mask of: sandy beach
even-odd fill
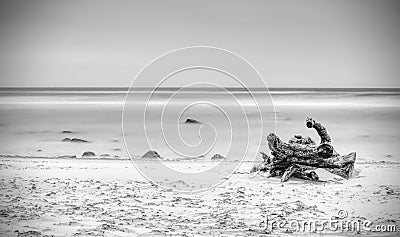
[[[371,231],[333,231],[328,229],[321,232],[335,235],[396,235],[396,232],[374,232],[375,225],[400,225],[400,187],[399,182],[400,164],[383,162],[367,163],[356,163],[355,177],[348,180],[331,180],[327,182],[310,182],[293,178],[285,183],[281,183],[279,178],[251,177],[248,172],[252,164],[244,162],[234,175],[216,188],[201,193],[187,194],[160,188],[144,180],[138,173],[129,160],[40,159],[2,157],[0,161],[1,177],[1,191],[0,227],[2,236],[151,236],[167,235],[192,236],[202,235],[251,236],[268,235],[277,236],[294,234],[299,235],[319,235],[321,231],[299,231],[292,228],[271,228],[271,221],[320,221],[337,219],[340,209],[348,213],[345,219],[372,222]],[[191,167],[196,167],[196,163],[192,162]]]

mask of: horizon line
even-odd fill
[[[400,91],[400,87],[269,87],[265,88],[261,87],[249,87],[245,88],[241,87],[224,87],[220,88],[206,87],[193,87],[184,89],[188,91],[193,91],[205,89],[210,90],[217,90],[224,89],[228,90],[245,91],[283,91],[309,90],[332,91],[375,91],[379,90],[384,91]],[[98,87],[35,87],[0,87],[0,91],[13,90],[17,91],[30,90],[47,90],[54,91],[69,90],[86,91],[84,90],[93,91],[109,90],[114,91],[128,91],[129,89],[134,91],[137,90],[154,90],[154,87],[148,87],[144,86],[131,88],[127,87],[104,87],[106,86]],[[164,91],[173,90],[177,90],[183,87],[159,87],[157,90]]]

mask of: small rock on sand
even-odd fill
[[[82,155],[82,157],[92,157],[97,155],[93,152],[91,151],[85,151]]]
[[[74,159],[78,157],[75,155],[59,155],[61,156],[57,156],[57,158],[66,159]]]
[[[33,230],[30,230],[26,231],[15,231],[19,234],[16,236],[21,237],[26,237],[30,236],[28,237],[35,236],[44,236],[41,232]]]
[[[214,154],[211,158],[211,160],[221,160],[226,158],[220,154]]]
[[[161,156],[156,152],[158,151],[151,150],[147,152],[143,155],[142,156],[141,158],[161,158]]]

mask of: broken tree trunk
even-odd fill
[[[354,163],[356,158],[356,156],[355,152],[350,153],[350,154],[342,156],[334,156],[329,158],[315,157],[295,157],[297,156],[287,157],[283,159],[284,160],[277,162],[283,164],[281,165],[288,164],[299,164],[320,168],[341,168],[347,165],[347,164]]]
[[[320,123],[311,118],[307,117],[306,122],[306,126],[309,128],[314,128],[317,132],[321,139],[320,144],[316,144],[310,137],[303,137],[300,135],[296,135],[290,139],[288,143],[284,142],[276,135],[272,133],[267,136],[268,145],[271,151],[272,156],[262,153],[264,161],[259,166],[253,167],[252,171],[267,172],[269,176],[281,176],[281,181],[285,182],[292,176],[303,179],[312,180],[318,180],[317,174],[313,171],[317,168],[323,168],[330,172],[345,178],[349,178],[351,176],[356,158],[356,154],[355,152],[342,156],[337,153],[331,144],[331,139],[325,127]]]

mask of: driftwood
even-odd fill
[[[285,183],[291,176],[303,179],[317,181],[319,178],[314,170],[318,168],[322,168],[332,173],[347,179],[351,176],[356,158],[355,151],[347,155],[339,155],[331,144],[331,139],[326,129],[322,124],[317,122],[313,119],[308,117],[306,120],[306,126],[309,128],[314,128],[317,132],[321,139],[319,144],[309,137],[303,137],[300,135],[296,135],[287,142],[283,142],[278,136],[272,133],[267,136],[268,145],[271,152],[271,156],[261,152],[263,158],[263,162],[257,166],[253,167],[252,172],[266,172],[270,176],[281,176],[281,181]]]

